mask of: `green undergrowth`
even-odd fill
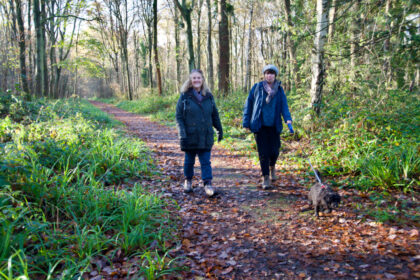
[[[296,132],[294,136],[289,135],[287,129],[283,130],[282,139],[285,153],[281,154],[284,160],[289,160],[296,170],[310,172],[306,158],[309,154],[310,161],[327,176],[345,176],[348,180],[345,185],[359,188],[365,191],[390,189],[408,192],[416,188],[419,182],[420,168],[419,148],[420,120],[420,109],[418,97],[409,92],[401,91],[388,91],[386,98],[379,99],[373,96],[328,95],[319,117],[309,117],[311,112],[302,98],[293,92],[287,94]],[[215,97],[224,129],[224,138],[222,145],[245,155],[256,157],[253,135],[242,128],[242,111],[247,94],[240,92],[234,92],[226,97]],[[114,101],[120,108],[136,113],[147,114],[158,120],[168,123],[175,124],[175,105],[179,94],[159,96],[145,95],[140,100],[132,101]],[[294,151],[291,147],[297,147]]]
[[[0,279],[62,279],[85,278],[90,271],[104,269],[96,264],[98,259],[104,259],[111,268],[114,256],[137,257],[132,265],[142,268],[133,277],[144,277],[154,279],[177,269],[167,254],[167,241],[172,241],[176,226],[170,214],[174,204],[157,194],[151,194],[141,182],[151,177],[157,171],[150,152],[142,141],[137,138],[131,138],[114,127],[120,124],[86,101],[73,100],[57,101],[46,100],[26,101],[8,92],[0,95]]]

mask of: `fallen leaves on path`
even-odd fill
[[[344,201],[336,212],[322,215],[319,220],[313,219],[313,211],[302,212],[308,205],[306,200],[307,186],[299,185],[298,174],[281,174],[273,190],[263,191],[257,187],[260,179],[258,167],[248,159],[238,156],[218,147],[212,150],[212,164],[214,172],[214,183],[219,193],[215,198],[207,198],[197,178],[192,182],[195,186],[193,194],[182,193],[182,178],[183,154],[179,149],[175,129],[160,125],[140,116],[128,113],[109,105],[95,103],[103,110],[114,115],[117,119],[125,123],[129,131],[143,139],[154,152],[154,156],[163,175],[155,180],[154,187],[163,188],[166,196],[175,199],[180,207],[178,214],[181,219],[182,230],[172,255],[182,257],[184,264],[190,269],[181,273],[181,279],[288,279],[412,279],[420,277],[420,252],[419,229],[410,227],[404,228],[393,227],[358,217],[352,207],[352,198],[357,197],[359,203],[363,203],[366,198],[360,197],[356,191],[340,191]],[[196,167],[196,175],[201,173]]]

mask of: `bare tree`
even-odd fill
[[[41,10],[39,0],[33,0],[33,13],[34,25],[36,33],[36,83],[35,88],[36,94],[42,96],[45,92],[44,86],[45,74],[46,70],[44,67],[45,52],[45,48],[43,48],[43,42],[42,29],[41,25],[42,23],[41,14]]]
[[[328,42],[331,43],[334,35],[335,21],[336,14],[336,10],[337,0],[332,0],[332,3],[330,7],[329,14],[329,23],[328,38]]]
[[[248,33],[247,55],[246,65],[245,84],[244,90],[247,92],[249,91],[251,84],[250,78],[251,74],[251,68],[252,48],[252,36],[253,32],[252,25],[253,19],[254,5],[254,1],[251,1],[250,6],[251,4],[250,15],[250,19]]]
[[[317,0],[317,19],[316,32],[314,42],[314,47],[312,53],[312,69],[312,78],[310,94],[311,96],[311,104],[313,108],[317,115],[319,115],[322,95],[322,91],[324,82],[324,60],[323,62],[324,54],[324,46],[327,33],[328,29],[328,8],[329,0]]]
[[[208,78],[210,87],[213,91],[214,87],[214,82],[213,63],[212,42],[212,20],[211,5],[210,0],[205,0],[207,1],[208,21],[207,43],[208,61]]]
[[[182,56],[181,52],[180,35],[180,29],[179,24],[180,26],[179,15],[179,10],[175,5],[173,11],[174,21],[175,46],[175,52],[176,72],[176,78],[177,86],[178,88],[181,82],[181,64]]]
[[[219,3],[219,91],[222,95],[226,95],[229,90],[229,76],[230,52],[229,41],[230,43],[229,34],[228,12],[227,10],[227,0],[220,0]]]
[[[200,69],[201,67],[201,9],[203,5],[203,0],[199,0],[197,10],[197,50],[197,57],[196,55],[197,61],[197,68]]]
[[[174,0],[174,2],[176,6],[179,10],[186,23],[187,27],[187,39],[188,43],[189,59],[189,67],[190,71],[195,68],[194,48],[192,32],[191,14],[194,6],[194,1],[192,0],[190,1],[182,0],[182,5],[178,0]]]
[[[145,32],[147,32],[148,51],[149,57],[149,72],[150,88],[153,89],[153,80],[152,61],[152,57],[153,35],[153,2],[150,0],[141,0],[139,1],[140,7],[139,5],[140,14],[143,20],[141,23],[146,24],[146,28],[143,28]]]
[[[298,68],[296,57],[296,51],[295,42],[292,41],[291,36],[292,32],[291,31],[294,27],[291,16],[291,13],[290,0],[283,0],[285,8],[285,14],[287,25],[286,43],[287,45],[289,55],[290,63],[293,65],[290,67],[291,73],[295,88],[299,83]]]
[[[16,16],[18,25],[19,37],[19,58],[20,64],[21,78],[23,90],[28,93],[30,93],[29,90],[27,78],[26,57],[26,52],[25,54],[26,47],[25,30],[23,17],[22,12],[22,4],[21,0],[14,0],[16,3]]]
[[[157,0],[154,0],[153,3],[153,35],[153,41],[154,55],[157,77],[158,91],[159,95],[162,95],[162,90],[161,71],[160,67],[159,58],[157,44],[157,24],[158,20],[157,13]]]

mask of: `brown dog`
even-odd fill
[[[316,184],[312,186],[308,195],[309,203],[314,206],[315,214],[316,217],[319,218],[319,210],[328,210],[328,213],[331,213],[332,209],[337,207],[341,200],[341,198],[339,194],[331,189],[330,187],[320,183],[316,183]]]

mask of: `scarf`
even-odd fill
[[[273,99],[277,92],[279,87],[279,82],[276,80],[275,80],[271,87],[266,81],[263,82],[263,86],[266,91],[268,94],[266,98],[266,103],[268,104]]]
[[[201,102],[203,99],[203,94],[202,96],[201,92],[202,91],[198,92],[193,88],[193,92],[198,101],[201,103]]]

